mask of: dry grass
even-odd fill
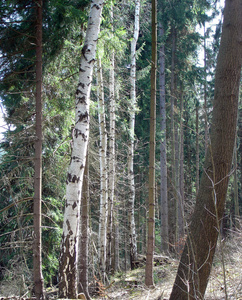
[[[242,232],[235,232],[222,246],[224,247],[218,247],[216,254],[205,297],[206,300],[219,300],[226,299],[225,295],[225,291],[223,271],[221,260],[221,252],[223,249],[225,260],[225,278],[227,289],[227,299],[232,300],[242,300]],[[164,300],[169,298],[177,271],[178,261],[172,259],[169,264],[162,265],[154,268],[154,273],[155,289],[147,289],[144,284],[144,268],[123,274],[116,278],[115,279],[115,283],[108,291],[105,299],[128,300],[128,299],[139,300],[146,300],[159,299]]]
[[[159,266],[154,267],[154,278],[155,286],[152,290],[144,286],[145,271],[144,267],[125,273],[118,274],[113,278],[114,282],[109,289],[105,290],[105,297],[97,297],[92,299],[107,299],[126,300],[130,299],[137,300],[164,300],[169,298],[176,274],[178,264],[178,260],[170,259],[169,263],[165,263]],[[223,251],[225,259],[225,278],[227,290],[227,299],[232,300],[242,300],[242,232],[234,232],[230,239],[227,239],[222,246],[217,248],[217,250],[205,297],[206,300],[219,300],[226,299],[225,295],[225,291],[223,271],[221,260],[221,251]],[[24,266],[14,265],[15,270],[10,271],[6,271],[6,280],[1,282],[0,283],[0,297],[5,296],[19,296],[21,292],[25,294],[29,287],[27,286],[31,281],[31,274],[29,270],[23,275]]]

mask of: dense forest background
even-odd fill
[[[88,186],[83,190],[82,201],[88,208],[81,206],[81,214],[87,217],[88,228],[87,232],[80,226],[80,246],[84,243],[82,239],[87,237],[89,286],[96,286],[98,282],[109,286],[111,275],[137,268],[146,255],[149,213],[149,171],[151,68],[152,37],[151,10],[151,1],[139,1],[121,0],[105,2],[103,9],[90,95],[90,133],[85,176]],[[157,12],[158,53],[157,78],[155,173],[155,244],[154,253],[159,257],[180,258],[187,235],[187,227],[193,213],[206,153],[209,142],[214,93],[216,60],[219,48],[223,17],[223,3],[210,0],[159,0]],[[15,287],[15,295],[24,296],[33,288],[33,220],[36,134],[35,130],[36,112],[36,28],[37,20],[36,7],[38,1],[31,0],[15,1],[2,0],[0,6],[0,98],[4,124],[1,128],[0,159],[0,284],[10,280]],[[75,100],[80,69],[80,57],[85,55],[84,44],[90,7],[89,1],[70,1],[53,0],[43,1],[42,40],[43,51],[42,60],[42,128],[43,132],[42,161],[42,265],[45,287],[57,286],[61,243],[63,218],[65,206],[67,172],[71,157],[75,132]],[[234,150],[232,170],[230,175],[225,208],[220,231],[221,237],[226,240],[238,237],[242,204],[242,105],[240,96],[236,139]],[[131,45],[135,39],[135,53]],[[139,19],[136,10],[139,5]],[[135,74],[133,69],[135,56]]]

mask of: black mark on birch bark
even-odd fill
[[[87,110],[84,114],[81,114],[77,117],[79,117],[79,120],[77,121],[81,122],[85,120],[86,123],[88,121],[88,117],[89,117]]]
[[[80,177],[75,176],[77,175],[72,176],[72,174],[68,173],[67,178],[67,184],[69,182],[76,183],[74,182],[78,183],[80,179]]]
[[[80,86],[83,90],[85,86],[85,84],[80,82],[79,82],[77,90],[78,90],[80,91],[79,92],[83,93],[79,90],[79,89]]]
[[[86,102],[86,97],[84,96],[80,97],[78,97],[77,102],[77,104],[86,104],[84,105],[88,104]]]
[[[72,232],[69,220],[67,220],[66,223],[68,229],[69,235],[73,235],[73,230]],[[67,240],[67,239],[66,238],[66,240]]]

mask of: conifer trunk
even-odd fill
[[[83,177],[86,160],[87,148],[89,136],[89,110],[90,94],[93,70],[96,53],[96,46],[98,38],[98,34],[100,29],[101,14],[103,5],[103,0],[94,0],[91,4],[91,8],[88,23],[85,41],[82,51],[79,73],[79,81],[76,93],[75,108],[75,124],[73,132],[73,145],[66,183],[66,199],[63,226],[63,232],[61,244],[61,250],[59,270],[59,292],[61,298],[77,298],[77,257],[79,226],[79,215],[82,190]]]
[[[155,240],[155,178],[155,147],[156,125],[156,82],[157,60],[157,0],[152,0],[152,50],[151,73],[151,87],[150,110],[150,140],[149,147],[150,145],[149,154],[149,205],[148,228],[148,233],[147,250],[146,257],[145,280],[145,284],[148,286],[154,286],[153,277],[153,263]]]
[[[175,71],[176,49],[176,32],[175,28],[172,28],[172,47],[171,70],[171,85],[170,90],[171,88],[170,103],[170,128],[171,136],[170,134],[171,156],[170,162],[171,168],[171,198],[169,202],[169,241],[171,245],[175,245],[177,238],[177,225],[178,207],[176,184],[176,151],[175,128],[175,118],[174,114],[175,108],[175,101],[176,97],[175,92]]]
[[[161,218],[161,250],[167,253],[168,249],[168,244],[169,240],[168,233],[168,209],[167,186],[167,154],[166,131],[166,110],[165,87],[165,48],[163,38],[164,40],[164,30],[162,25],[160,22],[159,27],[159,35],[161,42],[159,53],[159,88],[160,106],[161,130],[162,138],[160,148],[160,164],[161,184],[160,188],[161,192],[160,196]]]
[[[223,216],[228,184],[231,168],[236,130],[240,79],[242,59],[242,4],[241,0],[225,0],[224,20],[215,76],[215,87],[213,113],[210,138],[211,142],[208,147],[205,160],[204,170],[201,181],[194,212],[188,232],[188,236],[179,266],[178,271],[170,298],[171,300],[190,299],[204,299],[204,297],[211,269],[217,241],[220,228],[219,227]]]
[[[35,153],[35,165],[34,188],[34,231],[33,254],[33,265],[34,283],[34,287],[35,295],[38,300],[43,298],[43,290],[44,282],[42,272],[42,242],[41,225],[42,221],[41,214],[42,188],[42,124],[42,0],[38,0],[36,4],[37,8],[37,15],[36,38],[36,130]]]
[[[197,100],[196,105],[196,195],[198,194],[199,186],[199,155],[199,103]]]

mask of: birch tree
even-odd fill
[[[130,82],[131,86],[130,95],[130,119],[129,123],[130,137],[129,143],[128,164],[128,170],[129,192],[129,204],[128,215],[129,225],[130,247],[130,259],[131,269],[135,268],[134,267],[134,263],[137,258],[137,244],[136,239],[135,220],[134,215],[135,193],[134,166],[133,167],[134,158],[134,146],[135,124],[136,97],[136,47],[138,39],[139,31],[140,6],[140,0],[135,0],[135,16],[134,25],[133,38],[131,42],[131,59]]]
[[[107,185],[107,136],[106,125],[105,110],[104,95],[103,82],[102,67],[101,58],[98,58],[97,80],[98,104],[99,129],[100,139],[99,153],[100,163],[100,207],[99,230],[99,263],[101,271],[101,274],[105,275],[106,265],[106,256],[107,234],[107,200],[108,196]]]
[[[75,110],[75,125],[73,131],[73,144],[70,163],[66,183],[66,199],[64,215],[63,230],[61,245],[61,250],[59,270],[59,289],[60,297],[77,298],[77,257],[79,225],[79,216],[83,177],[86,159],[87,149],[89,134],[89,110],[90,94],[93,70],[95,60],[96,48],[100,26],[101,16],[103,5],[103,0],[92,0],[84,46],[83,45],[79,73],[79,83],[76,91]]]
[[[108,183],[108,213],[107,236],[107,269],[110,270],[111,264],[111,258],[112,248],[111,250],[112,239],[116,237],[113,234],[113,212],[114,198],[115,176],[115,129],[116,125],[115,92],[115,85],[114,70],[115,58],[114,49],[111,50],[110,59],[109,84],[109,88],[110,110],[110,120],[109,143],[109,160]],[[113,35],[113,8],[112,6],[111,11],[112,37]]]

